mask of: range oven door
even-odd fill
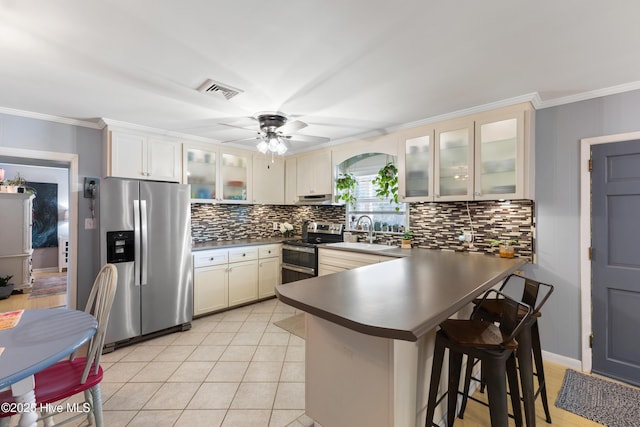
[[[282,283],[284,284],[296,281],[314,277],[316,276],[314,269],[303,267],[293,266],[293,265],[282,263]]]
[[[284,244],[282,248],[282,283],[287,283],[308,278],[317,276],[317,248],[315,247]]]

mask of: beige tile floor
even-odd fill
[[[310,426],[314,422],[304,415],[305,400],[304,375],[305,341],[276,326],[272,323],[293,315],[298,311],[274,299],[195,320],[191,330],[175,333],[119,349],[103,356],[101,363],[105,372],[101,386],[105,423],[107,427],[163,426],[254,427],[293,427]],[[76,425],[86,426],[87,422],[83,420]]]

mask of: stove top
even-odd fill
[[[319,244],[341,242],[343,241],[343,224],[333,223],[309,222],[306,230],[303,230],[303,239],[299,240],[289,240],[282,242],[285,244],[313,247]]]

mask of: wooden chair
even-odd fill
[[[443,322],[436,334],[436,338],[426,416],[426,427],[432,426],[436,407],[443,398],[437,399],[445,348],[449,350],[449,372],[447,398],[447,425],[452,426],[455,420],[458,391],[463,355],[467,355],[469,360],[476,359],[481,360],[486,369],[491,423],[492,427],[508,427],[507,395],[505,377],[508,381],[516,426],[522,426],[522,417],[515,354],[518,344],[514,338],[519,332],[532,313],[532,308],[523,303],[516,301],[499,291],[493,289],[485,293],[480,303],[474,310],[469,320],[449,319]],[[492,322],[478,319],[477,314],[491,293],[504,300],[499,326]],[[517,313],[522,310],[527,314],[520,319]]]
[[[109,315],[115,295],[117,283],[117,268],[112,264],[106,264],[100,270],[95,280],[84,312],[92,314],[98,322],[98,329],[89,343],[86,357],[76,357],[75,353],[65,360],[59,362],[35,374],[35,392],[36,402],[38,406],[60,401],[82,392],[86,401],[80,404],[86,403],[89,410],[87,414],[89,423],[100,427],[104,426],[102,414],[102,404],[100,392],[100,383],[103,377],[103,371],[100,365],[100,360],[104,343]],[[8,427],[10,418],[13,413],[0,413],[0,427]],[[14,402],[10,390],[0,393],[0,402]],[[41,418],[46,426],[54,426],[52,414],[43,413]],[[64,423],[85,415],[83,412],[62,421]]]
[[[537,319],[541,317],[541,309],[555,289],[552,285],[512,273],[502,284],[500,292],[519,290],[518,286],[522,286],[522,302],[534,308],[532,314],[516,338],[519,344],[516,354],[519,368],[524,405],[525,418],[529,427],[535,426],[535,398],[541,397],[547,424],[552,422],[548,404],[538,324]],[[476,315],[479,319],[490,321],[499,321],[502,314],[504,299],[488,299],[478,309]],[[469,396],[470,383],[472,379],[481,382],[481,391],[484,391],[484,374],[481,380],[472,377],[472,370],[476,360],[470,360],[467,365],[462,403],[459,416],[463,418],[468,398],[481,402]],[[534,392],[533,385],[533,376],[537,377],[539,387]],[[522,311],[518,313],[518,318],[523,318],[526,313]],[[478,306],[482,300],[477,299],[473,302]],[[540,295],[541,288],[545,288],[544,294]],[[535,373],[533,369],[533,361],[535,361]]]

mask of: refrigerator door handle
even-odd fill
[[[141,268],[141,286],[147,285],[148,279],[148,227],[147,204],[147,200],[140,200],[141,206],[141,244],[142,248],[141,253],[142,257]]]
[[[140,206],[140,200],[137,199],[133,200],[134,218],[134,286],[140,286],[140,277],[141,245]]]

